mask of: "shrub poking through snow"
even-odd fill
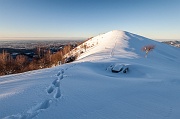
[[[155,45],[147,45],[143,47],[142,50],[142,51],[146,52],[145,57],[147,57],[147,56],[150,50],[151,52],[155,47]]]

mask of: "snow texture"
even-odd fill
[[[0,118],[7,119],[30,119],[34,118],[41,119],[119,119],[180,119],[180,72],[179,74],[180,66],[180,49],[140,36],[128,32],[115,30],[104,34],[99,35],[89,40],[82,45],[86,44],[89,47],[80,54],[79,58],[74,62],[51,68],[10,75],[0,77]],[[149,43],[156,46],[154,50],[148,53],[148,57],[145,59],[145,53],[141,51],[142,46],[149,45]],[[112,68],[119,69],[122,64],[123,66],[123,71],[116,73],[112,72]],[[81,46],[79,46],[77,51],[72,51],[72,53],[82,52]],[[125,68],[129,68],[125,74],[124,72]]]

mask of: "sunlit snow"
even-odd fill
[[[29,119],[33,118],[42,119],[167,119],[180,119],[180,113],[180,49],[143,37],[128,32],[115,30],[107,33],[96,36],[84,43],[92,46],[82,53],[75,62],[70,63],[51,68],[27,72],[19,74],[3,76],[0,77],[0,118],[9,119]],[[122,64],[128,67],[127,73],[120,72],[118,73],[113,73],[112,68],[118,64]],[[148,57],[145,59],[145,53],[141,51],[142,47],[151,44],[155,45],[155,49],[148,53]],[[117,66],[115,70],[119,70]]]

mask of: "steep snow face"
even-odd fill
[[[89,40],[76,48],[78,49],[72,51],[69,55],[80,53],[79,58],[75,62],[62,65],[57,67],[18,74],[5,76],[0,76],[0,118],[11,119],[29,119],[33,118],[44,119],[55,119],[59,118],[64,119],[131,119],[178,119],[180,116],[180,75],[179,71],[180,57],[180,49],[139,36],[128,32],[115,30],[104,34],[99,35]],[[144,57],[145,53],[141,51],[142,47],[150,44],[155,45],[155,49],[149,53],[147,58]],[[113,73],[111,69],[118,70],[122,70],[117,73]],[[127,72],[123,74],[124,67],[128,68]],[[82,48],[87,45],[89,47]]]

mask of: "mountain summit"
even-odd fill
[[[175,55],[179,53],[179,51],[178,49],[150,39],[134,34],[124,31],[114,30],[103,34],[101,34],[95,37],[90,38],[79,46],[68,55],[71,55],[69,56],[78,54],[78,60],[83,59],[87,59],[87,61],[91,59],[94,60],[102,59],[107,58],[113,57],[118,59],[119,58],[126,58],[130,59],[144,57],[145,55],[145,53],[141,51],[143,47],[149,45],[153,45],[156,47],[152,54],[151,52],[149,57],[154,58],[161,58],[166,57],[165,60],[169,55],[169,57],[171,60],[173,56],[175,59],[179,59],[179,56]],[[168,48],[168,52],[167,50]],[[173,51],[173,55],[172,53]]]
[[[172,119],[178,119],[180,116],[180,97],[179,93],[180,89],[180,76],[179,72],[180,56],[180,50],[177,48],[143,37],[138,35],[123,31],[114,30],[104,34],[99,35],[90,39],[83,43],[66,55],[66,57],[75,56],[78,58],[74,62],[51,68],[27,72],[19,74],[4,76],[0,76],[0,118],[9,119],[29,119],[33,118],[42,119],[55,119],[59,118],[64,119],[134,119],[163,119],[167,118]],[[152,45],[156,47],[145,57],[145,52],[142,51],[143,47],[148,45]]]

